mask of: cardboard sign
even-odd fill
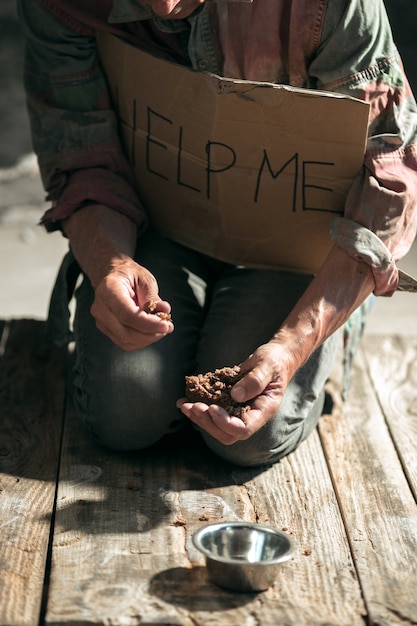
[[[284,268],[299,272],[316,272],[331,247],[329,225],[333,215],[343,213],[345,198],[353,180],[362,167],[367,133],[369,105],[359,100],[331,93],[292,88],[287,86],[225,79],[213,74],[199,72],[154,57],[109,34],[100,34],[98,38],[99,53],[118,115],[125,149],[134,171],[137,190],[155,228],[175,241],[226,262],[254,267]]]

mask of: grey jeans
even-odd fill
[[[215,368],[240,363],[260,345],[268,341],[288,314],[311,280],[310,276],[281,271],[258,270],[232,266],[218,261],[184,247],[148,231],[139,238],[135,259],[150,270],[158,281],[161,297],[171,303],[175,331],[160,341],[142,350],[129,353],[122,351],[97,329],[90,313],[94,293],[86,277],[76,291],[76,313],[74,322],[75,360],[72,391],[77,412],[96,440],[107,447],[119,450],[138,450],[150,446],[163,436],[184,426],[188,421],[175,406],[176,399],[184,396],[184,378],[186,374],[210,371]],[[338,332],[324,343],[296,374],[289,385],[278,413],[264,427],[248,440],[225,446],[201,431],[207,445],[218,455],[236,464],[249,466],[273,463],[290,452],[315,428],[323,409],[324,397],[323,388],[333,366],[338,347]],[[54,314],[51,306],[52,324]]]

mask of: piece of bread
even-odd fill
[[[243,376],[239,366],[219,368],[213,372],[209,372],[205,374],[190,375],[185,377],[186,385],[185,393],[187,398],[193,402],[203,402],[207,404],[215,404],[221,406],[231,416],[240,417],[250,408],[248,405],[239,403],[233,400],[230,394],[231,387]]]
[[[156,307],[157,305],[156,301],[150,300],[151,301],[147,301],[143,307],[146,313],[157,315],[159,318],[168,321],[172,321],[171,314],[169,313],[161,312],[156,311]]]

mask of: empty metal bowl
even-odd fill
[[[270,526],[247,522],[230,522],[213,524],[200,528],[193,536],[193,542],[196,548],[205,555],[208,574],[211,581],[220,587],[235,591],[246,592],[261,591],[266,589],[273,584],[282,565],[294,556],[296,549],[295,541],[289,534]]]

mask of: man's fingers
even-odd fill
[[[233,416],[229,416],[224,409],[216,405],[210,405],[200,402],[193,403],[182,399],[177,402],[177,406],[190,420],[200,428],[225,445],[230,445],[238,441],[247,439],[258,429],[259,411],[248,411],[245,415],[245,420]]]
[[[242,403],[252,399],[261,394],[270,382],[270,372],[265,371],[260,368],[256,368],[252,370],[233,386],[231,390],[231,397],[237,402]]]
[[[119,347],[124,350],[129,352],[134,350],[141,349],[161,339],[172,332],[174,328],[172,322],[161,318],[156,315],[150,315],[137,308],[135,312],[130,309],[121,308],[115,312],[110,308],[92,304],[91,313],[95,319],[97,328]]]

